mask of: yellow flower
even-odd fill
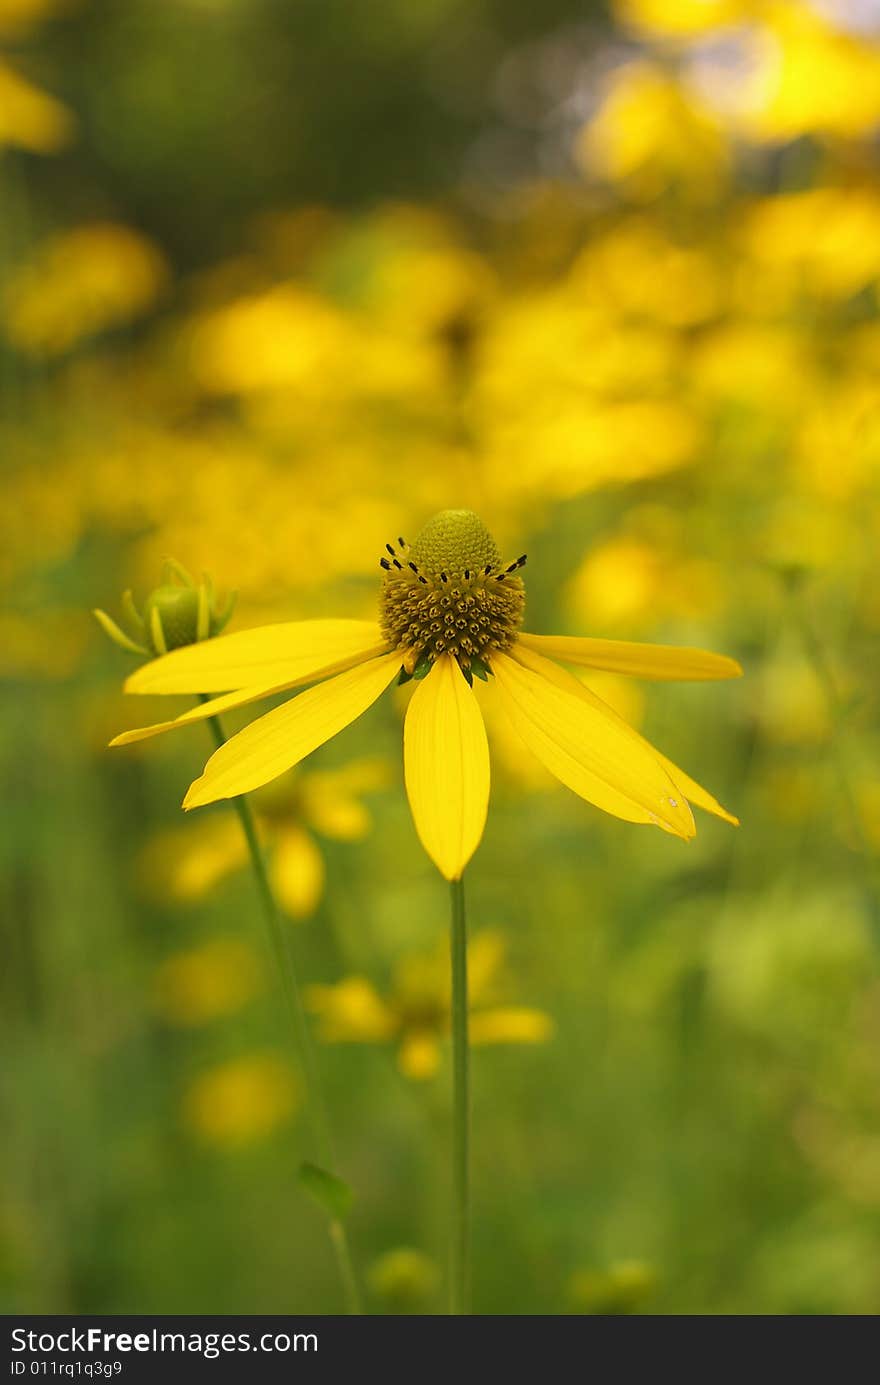
[[[29,82],[0,58],[0,149],[7,145],[23,148],[33,153],[46,154],[52,153],[63,147],[71,138],[73,130],[73,119],[61,103]]]
[[[715,28],[731,24],[748,12],[748,7],[744,0],[613,0],[613,12],[621,23],[648,34],[663,37],[688,37],[702,34]]]
[[[408,1077],[420,1081],[434,1076],[440,1064],[441,1046],[450,1028],[450,983],[446,949],[408,957],[395,968],[388,994],[383,998],[367,978],[353,975],[334,985],[309,987],[308,1006],[319,1018],[319,1035],[325,1042],[396,1043],[399,1069]],[[553,1019],[537,1009],[493,1004],[506,947],[500,933],[487,930],[471,939],[469,960],[471,1013],[468,1034],[473,1045],[540,1043],[552,1037]]]
[[[489,798],[489,755],[485,729],[472,680],[494,677],[505,711],[527,748],[566,786],[601,809],[630,822],[652,824],[686,840],[696,833],[689,801],[729,821],[735,821],[715,799],[628,726],[609,706],[556,662],[661,680],[713,680],[738,676],[742,671],[734,659],[698,650],[577,637],[532,635],[520,631],[525,593],[518,573],[525,556],[505,565],[489,532],[472,511],[447,509],[430,520],[411,548],[401,539],[386,546],[378,621],[319,620],[268,625],[176,650],[133,673],[125,687],[132,693],[221,693],[178,717],[116,736],[113,745],[130,743],[308,683],[315,685],[249,724],[214,754],[183,800],[187,809],[249,792],[278,777],[359,717],[396,680],[418,682],[407,709],[404,736],[405,781],[416,829],[429,856],[447,879],[458,879],[482,838]]]
[[[276,897],[288,914],[297,919],[311,916],[322,896],[325,876],[324,860],[314,835],[347,842],[361,839],[368,833],[372,819],[362,797],[387,783],[387,764],[377,758],[365,757],[334,770],[300,773],[274,782],[255,796],[254,807],[258,829],[267,849],[268,867]],[[236,821],[221,815],[209,817],[196,831],[172,829],[151,840],[142,859],[143,876],[150,886],[180,901],[199,900],[228,875],[249,865],[248,845]]]
[[[139,232],[115,223],[93,223],[55,234],[37,246],[28,262],[13,275],[5,290],[5,327],[14,345],[31,354],[50,356],[63,353],[88,337],[129,322],[152,307],[167,281],[167,265],[157,248]]]
[[[368,1272],[368,1282],[372,1291],[380,1301],[385,1312],[392,1315],[418,1314],[435,1293],[440,1280],[440,1275],[434,1263],[420,1251],[405,1246],[387,1252],[374,1261]]]
[[[296,1109],[299,1099],[298,1081],[285,1062],[277,1055],[266,1053],[245,1056],[225,1063],[203,1074],[195,1080],[184,1097],[182,1113],[185,1124],[201,1139],[208,1143],[234,1149],[265,1138],[286,1121]]]
[[[577,153],[586,172],[613,182],[625,183],[633,195],[650,202],[671,185],[698,191],[701,196],[716,192],[729,163],[729,150],[720,125],[714,113],[656,63],[640,60],[624,64],[610,77],[604,101],[579,138]]]
[[[772,144],[812,134],[834,138],[857,139],[869,136],[880,121],[880,47],[876,42],[845,32],[819,13],[819,6],[783,1],[763,8],[760,15],[758,61],[750,75],[741,82],[738,100],[738,126],[747,137]]]
[[[253,951],[243,942],[230,938],[218,938],[170,956],[161,963],[154,978],[153,995],[155,1008],[169,1023],[185,1027],[199,1026],[240,1009],[260,990],[262,980],[259,963]]]
[[[606,1271],[580,1270],[570,1278],[569,1295],[573,1313],[592,1315],[626,1315],[641,1312],[644,1303],[656,1292],[658,1277],[652,1266],[640,1261],[623,1261],[612,1264]]]

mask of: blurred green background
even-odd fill
[[[448,505],[476,508],[511,557],[527,550],[528,628],[698,645],[736,655],[747,672],[738,684],[646,685],[606,676],[589,682],[743,820],[739,830],[702,816],[694,844],[609,819],[543,778],[488,706],[495,783],[486,838],[468,873],[475,970],[474,1140],[475,1310],[480,1313],[874,1314],[880,1306],[880,1034],[877,728],[880,193],[880,8],[871,0],[544,0],[0,0],[0,526],[3,825],[1,1303],[4,1312],[340,1312],[340,1297],[321,1215],[299,1193],[294,1170],[311,1152],[302,1088],[233,815],[221,805],[184,818],[178,804],[211,747],[203,726],[123,751],[105,749],[113,733],[164,716],[168,705],[121,694],[132,660],[107,642],[89,612],[156,587],[165,554],[241,593],[231,628],[316,615],[373,616],[382,545]],[[256,805],[316,1026],[342,1172],[356,1190],[351,1236],[373,1312],[443,1312],[449,1193],[444,888],[418,845],[402,791],[399,694],[378,706]]]

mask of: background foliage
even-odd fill
[[[0,0],[0,379],[3,828],[1,1302],[5,1312],[338,1312],[338,1293],[319,1215],[298,1192],[293,1171],[311,1149],[253,889],[223,806],[184,819],[177,804],[210,748],[202,727],[127,751],[106,751],[109,736],[166,708],[121,696],[126,657],[106,643],[88,610],[155,587],[165,553],[241,592],[233,627],[320,614],[372,615],[381,546],[447,505],[478,508],[511,557],[526,550],[530,627],[702,645],[739,656],[748,676],[734,685],[593,684],[743,819],[738,831],[703,817],[692,846],[606,818],[538,776],[495,722],[494,796],[486,838],[469,874],[486,1043],[475,1052],[476,1310],[483,1313],[875,1313],[880,1295],[880,1029],[876,679],[878,483],[880,13],[871,0],[617,0],[607,9],[563,0],[298,0]],[[444,1032],[445,895],[415,838],[401,789],[400,705],[387,700],[261,803],[261,820],[316,1018],[343,1170],[357,1192],[351,1230],[374,1312],[441,1311],[446,1244],[448,1065]]]

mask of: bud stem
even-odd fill
[[[247,795],[239,795],[232,800],[248,846],[251,862],[281,979],[283,992],[291,1021],[297,1054],[306,1077],[309,1111],[320,1159],[330,1172],[334,1171],[335,1158],[331,1133],[321,1089],[317,1062],[291,950],[281,914],[270,881],[252,810]],[[363,1310],[345,1225],[337,1218],[330,1218],[329,1228],[350,1315],[360,1315]],[[211,717],[209,725],[218,748],[225,743],[226,737],[218,717]],[[207,695],[199,695],[202,702],[209,701]]]

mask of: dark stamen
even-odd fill
[[[386,550],[391,557],[394,557],[394,548],[390,543],[386,543]]]
[[[401,549],[405,548],[406,546],[404,538],[399,536],[398,539],[398,544]]]
[[[388,559],[383,557],[380,561],[380,566],[387,571],[390,570],[391,565]]]
[[[441,581],[445,583],[447,582],[448,578],[447,579],[447,575],[445,572],[441,572]]]
[[[402,565],[397,558],[394,558],[393,561],[394,566],[399,570],[402,570]]]
[[[428,585],[427,579],[423,575],[419,574],[418,579],[422,584]]]
[[[418,575],[418,568],[416,563],[412,561],[409,561],[409,566],[412,571]]]
[[[492,570],[492,564],[487,564],[484,570],[484,575],[489,575]]]
[[[466,568],[464,571],[464,577],[466,581],[470,580],[470,570]]]

